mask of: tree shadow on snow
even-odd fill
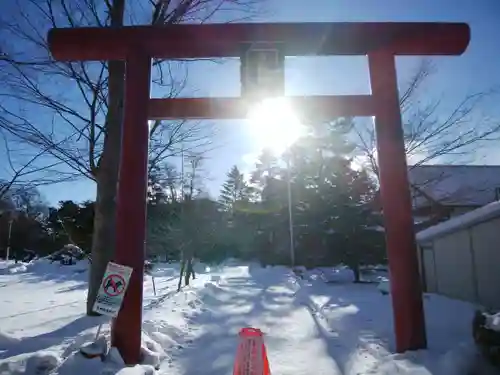
[[[84,281],[86,282],[81,282],[70,286],[59,289],[56,291],[54,292],[58,294],[69,292],[80,290],[86,290],[88,287],[88,282]]]
[[[25,311],[9,315],[0,316],[0,319],[7,319],[22,316],[34,314],[38,314],[43,311],[47,311],[55,309],[59,307],[75,305],[81,302],[80,300],[75,300],[73,301],[67,302],[60,304],[55,304],[47,307],[34,310]]]
[[[5,359],[14,356],[27,353],[31,353],[46,349],[56,345],[60,345],[64,343],[72,344],[75,337],[80,336],[82,332],[97,326],[103,322],[102,318],[95,317],[81,316],[59,328],[53,331],[30,337],[25,337],[19,340],[14,341],[0,353],[0,359]]]
[[[265,333],[269,328],[280,325],[281,317],[289,313],[289,308],[293,301],[293,292],[281,291],[275,287],[283,286],[288,281],[284,278],[271,279],[258,275],[254,275],[247,277],[231,277],[226,279],[223,285],[207,285],[203,292],[203,302],[201,311],[187,317],[190,326],[202,326],[201,330],[194,333],[194,338],[178,352],[173,354],[174,362],[182,367],[182,372],[186,375],[195,375],[203,373],[205,375],[223,375],[232,373],[238,342],[238,334],[241,328],[253,326],[259,321],[259,327]],[[273,345],[283,339],[266,337],[266,342],[272,339]],[[170,364],[166,363],[162,367],[167,374]]]
[[[370,370],[391,362],[398,358],[404,360],[391,365],[395,372],[399,371],[399,365],[405,368],[420,367],[427,368],[430,373],[439,373],[443,370],[437,367],[439,363],[436,358],[444,355],[458,343],[450,336],[455,334],[456,328],[451,326],[449,330],[443,327],[443,315],[451,312],[439,306],[438,296],[425,296],[424,303],[429,351],[413,352],[400,355],[395,353],[395,338],[393,326],[392,302],[390,295],[383,295],[372,285],[355,284],[345,285],[326,285],[322,287],[303,286],[297,297],[296,303],[307,308],[316,326],[318,335],[325,343],[329,356],[336,361],[344,375]],[[462,316],[464,331],[455,340],[459,340],[465,334],[468,338],[469,321],[468,316]],[[441,309],[441,318],[434,310]],[[370,368],[360,368],[363,364]],[[443,335],[449,336],[443,340]]]
[[[308,311],[316,327],[317,335],[324,343],[327,353],[336,363],[342,374],[348,375],[356,373],[353,368],[357,355],[365,351],[371,332],[368,327],[358,326],[363,319],[357,315],[361,312],[355,309],[351,309],[353,305],[341,299],[331,298],[325,305],[320,306],[308,297],[301,299],[298,304],[304,306]],[[341,315],[335,317],[333,322],[327,313],[324,311],[325,307],[341,310],[350,310]],[[370,320],[366,320],[367,326]]]
[[[88,272],[85,266],[65,266],[61,265],[59,266],[55,264],[50,267],[41,267],[47,265],[45,264],[37,265],[36,263],[32,268],[28,269],[28,272],[22,274],[22,283],[31,283],[50,282],[57,283],[69,281],[73,281],[80,282],[84,289],[88,279]]]
[[[168,299],[174,295],[177,294],[177,290],[172,290],[168,292],[157,296],[150,299],[143,307],[143,311],[146,310],[150,310],[154,308],[156,308],[160,306]]]

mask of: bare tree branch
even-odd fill
[[[29,186],[33,187],[72,180],[76,177],[74,173],[53,173],[53,168],[61,164],[61,162],[55,162],[48,164],[44,162],[39,163],[47,153],[47,150],[43,150],[27,153],[24,147],[17,149],[13,149],[14,141],[9,139],[8,135],[3,131],[0,130],[4,151],[4,159],[7,165],[5,172],[6,177],[0,180],[0,201],[10,194],[12,188],[18,186]]]
[[[444,156],[453,155],[466,155],[471,152],[470,146],[482,141],[499,139],[500,133],[500,120],[488,119],[480,114],[481,104],[497,92],[492,90],[470,94],[465,97],[450,110],[445,110],[441,99],[429,101],[422,91],[425,83],[436,70],[429,60],[422,60],[401,94],[400,103],[403,119],[403,125],[406,153],[412,167],[430,162]],[[354,130],[358,151],[373,172],[378,175],[375,132],[372,123],[365,121],[359,121],[355,123]]]
[[[8,44],[0,46],[0,72],[5,72],[7,77],[4,88],[0,90],[0,99],[5,98],[8,102],[17,101],[15,106],[0,103],[0,125],[10,129],[17,128],[14,133],[34,145],[50,149],[49,144],[53,146],[49,152],[58,160],[65,159],[65,164],[92,179],[96,178],[106,130],[106,116],[108,109],[108,64],[103,62],[55,62],[51,60],[46,40],[46,31],[52,27],[103,26],[110,25],[110,12],[114,7],[113,3],[93,0],[68,1],[64,0],[15,0],[13,11],[9,13],[9,19],[0,17],[0,26],[15,42],[28,48],[17,48]],[[149,22],[154,25],[187,22],[204,22],[218,13],[232,11],[249,17],[259,10],[262,0],[182,0],[177,2],[166,0],[149,0],[147,9],[143,2],[138,2],[128,12],[137,16],[137,20],[147,21],[149,12]],[[150,136],[154,147],[153,156],[159,162],[175,152],[167,152],[179,142],[207,145],[202,140],[210,135],[203,136],[199,125],[194,126],[178,121],[173,122],[157,121],[151,129]],[[158,61],[154,62],[155,73],[153,79],[155,84],[167,90],[162,90],[165,97],[176,97],[185,86],[187,79],[187,65],[181,61]],[[40,123],[40,117],[32,114],[40,111],[52,117],[51,121],[56,128],[52,130],[48,124]],[[63,134],[58,130],[65,128]]]

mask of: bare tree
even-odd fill
[[[429,59],[422,59],[418,65],[415,71],[401,92],[400,103],[403,121],[404,138],[407,157],[409,161],[410,185],[416,210],[421,207],[423,201],[430,208],[427,220],[417,224],[417,228],[421,228],[435,224],[447,218],[450,213],[450,208],[446,206],[444,200],[448,201],[461,195],[468,187],[448,192],[446,197],[437,197],[430,193],[429,186],[436,186],[450,176],[444,173],[435,173],[430,181],[411,174],[418,171],[415,168],[427,163],[436,161],[446,156],[453,156],[450,164],[458,161],[467,162],[470,156],[475,154],[471,147],[476,147],[479,143],[498,139],[500,134],[500,120],[488,118],[481,113],[482,105],[495,94],[495,90],[490,90],[467,95],[448,110],[442,99],[429,99],[426,90],[426,84],[436,71],[435,67]],[[378,178],[378,167],[376,147],[376,136],[373,125],[365,121],[355,121],[353,128],[356,138],[357,149],[366,166]]]
[[[198,154],[188,155],[187,162],[189,163],[188,172],[182,176],[182,188],[183,196],[182,207],[179,220],[180,226],[177,231],[180,234],[179,239],[179,246],[181,254],[181,264],[178,288],[178,292],[181,288],[182,282],[182,278],[184,275],[185,285],[189,285],[190,277],[195,277],[193,266],[193,260],[196,246],[200,246],[198,236],[193,236],[194,218],[200,214],[199,207],[196,197],[201,193],[203,184],[203,179],[201,175],[202,171],[202,167],[203,157]],[[199,235],[200,228],[197,229]]]
[[[44,159],[47,153],[47,150],[33,150],[30,146],[12,139],[0,130],[0,141],[4,150],[2,160],[4,160],[2,174],[4,177],[0,179],[0,201],[2,206],[9,206],[13,196],[15,196],[18,191],[43,185],[47,185],[70,180],[75,177],[74,173],[69,173],[55,172],[53,169],[60,163],[56,163],[47,164]]]
[[[130,24],[147,24],[158,25],[188,22],[204,22],[219,14],[229,14],[239,18],[251,17],[262,0],[141,0],[137,1],[113,0],[13,0],[9,14],[0,18],[2,37],[0,48],[0,74],[4,80],[0,93],[0,126],[12,134],[50,153],[53,159],[83,176],[96,181],[97,187],[91,273],[86,313],[92,314],[92,306],[106,265],[114,253],[115,199],[118,174],[124,91],[124,63],[119,61],[101,62],[55,62],[51,59],[46,40],[47,30],[52,27],[75,27],[84,26],[119,27]],[[183,122],[169,122],[159,121],[151,124],[151,158],[159,161],[175,152],[175,143],[203,143],[204,136],[199,126],[188,126]],[[185,81],[185,64],[181,61],[153,61],[153,81],[155,87],[167,97],[177,96]]]
[[[500,128],[500,121],[481,115],[481,105],[496,92],[492,90],[469,94],[449,110],[446,109],[442,99],[429,100],[425,90],[425,84],[437,70],[430,60],[422,59],[402,92],[400,98],[400,103],[403,120],[404,137],[407,156],[410,161],[410,168],[433,161],[444,156],[452,155],[456,158],[467,156],[471,151],[471,146],[483,141],[498,139]],[[356,121],[353,128],[356,138],[355,140],[362,158],[370,169],[378,176],[378,170],[375,133],[373,125],[368,121]]]

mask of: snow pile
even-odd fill
[[[144,334],[143,333],[142,340],[141,354],[142,356],[142,364],[151,366],[154,368],[159,368],[161,363],[167,356],[161,344],[155,341],[151,338]]]
[[[39,259],[33,260],[27,263],[1,262],[0,265],[0,275],[19,274],[28,273],[34,275],[40,275],[49,278],[49,275],[68,275],[87,272],[89,265],[88,261],[84,260],[77,261],[71,265],[63,265],[58,262],[54,262],[46,258],[41,258]]]
[[[30,338],[30,341],[22,339],[14,339],[2,334],[0,336],[0,374],[24,375],[49,374],[69,375],[78,374],[101,374],[105,375],[129,373],[134,375],[145,374],[153,374],[160,364],[166,357],[165,353],[161,345],[143,334],[143,341],[141,350],[142,358],[142,365],[134,366],[134,371],[130,372],[116,348],[109,348],[109,327],[106,327],[103,334],[95,343],[89,342],[95,333],[91,332],[79,332],[72,338],[59,337],[59,344],[55,338],[47,343],[52,344],[50,350],[42,350],[29,352],[32,347],[37,347],[37,343],[32,342],[37,338]],[[80,349],[86,349],[85,354],[92,354],[88,358],[81,353]],[[12,353],[10,352],[19,354],[5,358],[5,353]],[[10,339],[5,340],[6,336]]]
[[[14,266],[9,268],[8,272],[12,274],[15,273],[20,273],[27,272],[28,270],[27,266],[23,264],[18,264]]]
[[[349,268],[345,266],[333,268],[319,268],[318,270],[321,272],[323,280],[328,283],[348,283],[354,281],[354,275],[353,271]]]
[[[3,261],[4,262],[0,262],[0,275],[4,275],[20,273],[27,272],[27,267],[24,263],[19,263]]]
[[[126,367],[125,363],[118,350],[114,347],[109,348],[109,333],[105,336],[101,336],[97,341],[85,346],[81,350],[88,354],[91,359],[99,358],[102,362],[102,368],[100,373],[110,374],[121,373],[145,374],[154,373],[159,367],[161,362],[167,357],[161,345],[144,334],[142,336],[141,352],[142,364],[134,367],[134,371],[130,372],[131,369]],[[80,356],[76,352],[74,356]]]
[[[344,265],[340,265],[336,267],[319,267],[312,270],[307,270],[304,268],[300,269],[304,275],[313,280],[320,279],[327,283],[352,283],[356,279],[352,269]],[[362,282],[371,282],[376,283],[387,280],[388,276],[388,272],[386,267],[378,266],[373,266],[369,267],[361,267],[360,272],[360,278]]]
[[[397,374],[412,375],[467,375],[471,374],[484,375],[493,375],[492,370],[482,364],[474,347],[467,345],[458,345],[457,347],[439,356],[433,355],[427,351],[421,351],[389,355],[381,360],[369,373],[380,375],[393,375]],[[486,371],[476,372],[478,367],[482,368]]]
[[[494,331],[500,332],[500,312],[492,315],[486,314],[485,313],[486,318],[485,327]]]
[[[28,358],[26,362],[25,374],[48,374],[55,370],[60,364],[60,358],[57,353],[49,352],[38,352]]]
[[[180,270],[180,263],[167,263],[159,262],[157,263],[151,263],[152,267],[151,271],[148,272],[148,275],[155,277],[171,277],[179,274]],[[198,262],[193,263],[193,268],[196,274],[204,274],[209,272],[212,270],[218,269],[218,267],[210,266],[204,263]]]
[[[390,290],[391,288],[389,279],[384,279],[379,282],[377,288],[381,293],[385,295],[390,294]]]
[[[82,249],[77,246],[73,244],[67,244],[57,251],[49,255],[47,259],[54,261],[64,261],[71,260],[76,261],[84,259],[86,255]]]
[[[144,365],[137,365],[133,367],[125,367],[115,374],[120,375],[152,375],[155,373],[155,369],[153,367]]]
[[[354,280],[354,274],[352,270],[345,266],[340,266],[336,267],[320,267],[313,269],[308,270],[304,267],[295,267],[301,273],[303,278],[311,280],[321,280],[326,283],[352,283]]]

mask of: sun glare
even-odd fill
[[[268,149],[277,154],[281,154],[299,138],[303,132],[303,127],[298,117],[287,99],[281,98],[269,98],[255,105],[249,112],[248,116],[250,131],[260,149]]]

